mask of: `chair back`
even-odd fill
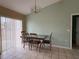
[[[37,35],[37,33],[30,33],[30,35]]]
[[[25,33],[25,35],[29,35],[29,33]]]
[[[26,32],[25,31],[21,31],[21,35],[24,36]]]
[[[28,34],[29,36],[29,33],[24,32],[26,31],[21,31],[21,35],[23,35],[21,37],[23,41],[25,41]]]
[[[52,32],[49,37],[49,40],[52,41],[51,38],[52,40]]]

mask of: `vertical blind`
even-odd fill
[[[7,49],[15,48],[17,46],[15,45],[19,46],[16,44],[16,41],[19,45],[18,40],[19,38],[20,40],[20,37],[21,33],[20,35],[22,27],[22,22],[19,22],[19,20],[16,20],[11,18],[1,17],[1,25],[2,39],[2,51],[9,50]]]

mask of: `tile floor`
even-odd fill
[[[41,49],[39,53],[39,51],[35,49],[29,50],[28,46],[27,45],[25,49],[21,47],[8,49],[7,51],[4,51],[0,57],[2,58],[0,59],[79,59],[79,50],[72,50],[59,48],[53,47],[51,51],[47,49]]]

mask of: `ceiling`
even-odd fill
[[[22,14],[26,15],[30,13],[31,13],[31,9],[34,7],[35,3],[34,4],[35,0],[0,0],[0,5],[9,9],[13,10]],[[41,8],[45,8],[46,7],[57,2],[62,1],[60,0],[37,0],[37,6]]]

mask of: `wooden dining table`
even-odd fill
[[[35,39],[43,41],[44,40],[49,36],[45,35],[28,35],[27,34],[26,39]]]
[[[32,48],[33,44],[37,44],[37,48],[40,43],[40,48],[42,46],[43,42],[48,36],[46,35],[28,35],[27,34],[26,39],[28,39],[29,44],[29,48],[33,49]]]
[[[25,47],[25,45],[26,43],[29,43],[28,45],[29,45],[30,48],[33,44],[40,44],[41,45],[42,43],[48,37],[48,35],[25,35],[23,38],[24,39],[24,44],[23,47]],[[21,38],[22,38],[22,37]]]

